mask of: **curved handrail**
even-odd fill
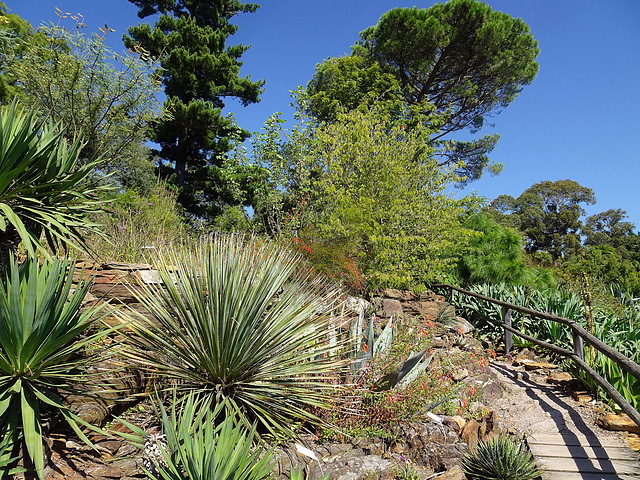
[[[571,328],[575,335],[585,340],[599,351],[616,362],[622,370],[630,374],[640,381],[640,365],[608,345],[590,333],[574,320],[530,309],[472,292],[450,284],[434,284],[431,288],[446,288],[492,303],[517,312],[567,325]],[[508,325],[503,325],[505,329],[525,339],[543,347],[570,358],[603,388],[621,408],[640,427],[640,413],[632,407],[614,387],[596,373],[584,360],[574,353],[522,333]]]

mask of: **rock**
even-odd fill
[[[338,457],[327,459],[323,462],[323,468],[321,473],[320,467],[316,461],[308,466],[308,479],[319,478],[330,470],[332,480],[356,480],[366,478],[390,479],[394,477],[395,470],[397,469],[397,464],[395,460],[383,458],[377,455],[363,455],[362,451],[358,449],[354,449],[347,453]]]
[[[466,421],[460,415],[455,415],[455,416],[444,418],[443,423],[453,430],[456,434],[460,435],[466,423]]]
[[[597,421],[598,425],[607,430],[622,431],[633,433],[640,434],[640,427],[632,420],[626,414],[614,415],[616,414],[612,414],[599,418]]]
[[[452,380],[456,382],[460,382],[461,381],[469,376],[469,371],[465,368],[458,370],[453,374],[452,379]]]
[[[461,317],[454,317],[452,321],[448,326],[449,329],[462,335],[466,335],[472,333],[475,329],[475,327],[465,319]]]
[[[541,362],[525,360],[522,360],[521,363],[525,368],[525,370],[531,371],[535,370],[546,369],[557,369],[558,367],[557,365],[547,362]]]
[[[628,433],[625,432],[624,437],[627,442],[632,449],[637,452],[640,452],[640,438],[638,434]]]
[[[466,480],[466,477],[462,468],[458,465],[454,465],[444,473],[435,477],[439,480]]]
[[[345,306],[354,312],[359,314],[360,311],[368,309],[370,307],[370,303],[363,299],[350,296],[348,296],[345,301]]]
[[[550,374],[546,379],[546,383],[553,384],[565,384],[574,378],[567,372],[558,371]]]
[[[402,305],[400,301],[393,299],[387,299],[385,297],[382,301],[382,305],[383,315],[387,317],[393,314],[398,315],[403,315],[403,310]]]
[[[463,429],[461,436],[462,440],[469,446],[472,447],[478,443],[478,436],[480,425],[475,419],[470,419],[472,420],[468,421]]]
[[[572,396],[574,400],[580,403],[586,403],[591,401],[592,400],[592,396],[590,392],[586,391],[582,390],[584,391],[576,391],[572,392]]]

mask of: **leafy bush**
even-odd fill
[[[232,236],[217,236],[183,252],[173,249],[158,259],[164,288],[147,286],[138,298],[157,323],[139,317],[132,327],[136,332],[129,339],[135,347],[127,353],[150,370],[177,382],[180,393],[191,394],[198,393],[241,412],[246,422],[258,421],[259,427],[277,436],[294,433],[296,421],[315,421],[309,409],[327,405],[336,391],[331,378],[336,382],[344,363],[335,356],[341,346],[331,334],[331,320],[327,307],[336,301],[335,292],[320,278],[298,268],[299,256],[274,244]]]
[[[540,475],[532,456],[523,443],[504,436],[497,436],[479,443],[461,461],[465,474],[472,480],[530,480]]]
[[[46,412],[58,414],[64,418],[82,440],[91,444],[77,424],[87,425],[64,405],[61,396],[66,393],[83,393],[76,387],[86,379],[84,367],[91,359],[84,354],[85,347],[111,332],[105,329],[79,339],[79,335],[94,321],[101,308],[90,308],[81,312],[82,302],[88,291],[91,282],[82,282],[71,292],[73,272],[67,272],[67,261],[45,261],[41,267],[35,259],[20,267],[16,261],[11,260],[6,271],[6,281],[0,286],[0,429],[4,435],[0,447],[0,474],[10,473],[11,460],[22,439],[39,477],[43,478],[44,467],[41,418]]]

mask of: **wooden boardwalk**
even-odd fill
[[[543,474],[542,480],[640,480],[640,455],[631,449],[620,433],[602,431],[589,420],[582,417],[581,410],[587,410],[575,402],[560,388],[546,383],[543,376],[508,367],[504,365],[495,364],[491,367],[497,375],[502,378],[503,386],[509,393],[509,401],[497,400],[496,406],[508,416],[515,430],[523,434]]]
[[[562,434],[553,434],[537,435],[526,440],[543,473],[543,480],[602,480],[631,479],[640,480],[640,457],[624,441],[614,437],[600,437],[593,435],[586,436],[579,434],[568,433]]]

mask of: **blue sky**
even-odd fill
[[[486,2],[495,9],[523,19],[529,26],[540,47],[538,76],[511,105],[493,119],[493,127],[485,127],[481,134],[498,132],[501,138],[490,159],[505,164],[500,176],[483,178],[466,189],[491,199],[501,194],[517,196],[534,183],[546,180],[572,179],[595,191],[597,204],[586,208],[589,215],[613,208],[622,208],[628,212],[629,220],[640,226],[640,0],[493,0]],[[269,115],[277,111],[291,115],[289,91],[308,82],[317,63],[326,58],[348,54],[360,31],[376,23],[382,13],[396,7],[430,7],[435,1],[351,0],[265,0],[256,12],[235,17],[240,30],[229,42],[253,45],[244,55],[242,74],[268,81],[260,103],[244,108],[233,99],[228,102],[227,109],[234,112],[240,126],[252,131],[258,131]],[[121,36],[129,26],[139,22],[135,6],[126,0],[4,0],[8,7],[37,26],[43,22],[56,21],[55,6],[66,12],[82,14],[90,32],[106,24],[117,31],[110,38],[112,46],[119,50]]]

